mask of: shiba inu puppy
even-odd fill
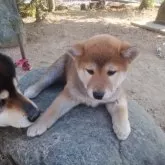
[[[120,40],[110,35],[102,34],[103,35],[98,35],[76,44],[62,56],[53,64],[49,68],[45,75],[35,84],[29,87],[25,92],[25,96],[31,98],[35,97],[43,90],[59,79],[63,78],[66,83],[63,90],[52,103],[48,109],[44,113],[32,126],[28,128],[27,135],[32,137],[43,133],[54,123],[62,116],[74,107],[81,103],[94,107],[100,104],[105,104],[106,107],[112,118],[114,132],[115,132],[119,140],[123,140],[127,139],[131,131],[130,124],[128,117],[127,102],[126,98],[121,86],[125,78],[130,64],[135,58],[138,54],[137,48],[132,46],[128,43]]]
[[[22,95],[16,85],[16,75],[14,63],[12,61],[9,57],[1,53],[0,54],[0,126],[4,127],[7,126],[11,126],[19,128],[27,127],[31,125],[39,116],[40,112],[35,104],[27,98]]]

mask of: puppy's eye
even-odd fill
[[[111,76],[115,74],[117,72],[115,71],[110,71],[110,70],[106,73],[110,76]]]
[[[95,74],[94,73],[94,71],[90,69],[86,69],[87,72],[91,75]]]

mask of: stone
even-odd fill
[[[152,117],[139,105],[134,101],[129,101],[129,114],[132,131],[129,137],[126,141],[119,141],[113,132],[111,118],[104,106],[98,106],[97,108],[93,108],[82,105],[76,107],[60,119],[45,133],[41,136],[33,138],[26,137],[26,129],[4,128],[0,128],[0,159],[3,158],[3,162],[2,165],[8,164],[17,165],[165,165],[165,135],[159,126],[156,125]],[[58,94],[62,90],[63,86],[59,84],[54,84],[54,85],[42,92],[37,98],[33,99],[36,102],[40,109],[44,110],[49,106],[52,101]],[[40,69],[38,70],[33,70],[30,72],[20,80],[20,87],[23,92],[30,84],[32,84],[37,81],[41,75],[45,72],[45,69]]]
[[[18,46],[17,34],[18,36],[19,32],[23,38],[23,24],[16,7],[15,1],[13,0],[0,0],[0,48],[9,47]]]
[[[91,2],[89,4],[89,9],[97,9],[95,10],[100,9],[104,9],[105,7],[105,0],[91,0]]]
[[[156,22],[151,21],[147,22],[149,21],[135,21],[131,23],[133,25],[144,29],[159,33],[163,35],[165,35],[165,26],[160,24],[154,23]]]
[[[60,10],[58,11],[63,10],[67,10],[69,8],[67,6],[60,4],[61,5],[57,5],[55,9],[56,10]]]

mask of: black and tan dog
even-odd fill
[[[27,132],[28,136],[34,136],[42,134],[44,132],[54,123],[62,116],[74,107],[82,103],[94,107],[100,104],[105,104],[106,107],[112,118],[114,132],[115,132],[119,140],[123,140],[127,139],[131,131],[130,124],[128,117],[127,100],[124,93],[122,89],[122,83],[126,77],[129,66],[131,62],[135,59],[138,54],[136,47],[132,46],[128,43],[126,41],[122,41],[110,35],[98,35],[93,37],[72,46],[72,47],[65,55],[60,57],[48,70],[48,71],[40,80],[30,87],[25,91],[25,95],[30,98],[36,97],[40,92],[50,85],[56,81],[61,77],[65,78],[66,84],[63,90],[59,95],[52,103],[46,112],[39,118],[35,124],[30,127]]]
[[[40,112],[37,107],[32,101],[27,98],[23,96],[17,87],[16,74],[15,67],[13,61],[7,56],[1,53],[0,54],[0,126],[4,127],[7,126],[11,126],[19,128],[27,127],[31,125],[38,117],[40,113]]]

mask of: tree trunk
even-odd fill
[[[154,0],[142,0],[142,1],[139,7],[140,10],[144,9],[151,8],[154,6]]]
[[[18,44],[18,37],[16,36],[20,35],[21,39],[23,39],[23,24],[22,20],[19,15],[16,4],[15,0],[0,0],[0,47],[8,47],[17,46]]]
[[[165,0],[164,0],[159,9],[158,12],[155,22],[163,24],[165,24]]]
[[[48,9],[49,7],[48,11],[50,12],[53,12],[55,9],[55,0],[48,0]]]

